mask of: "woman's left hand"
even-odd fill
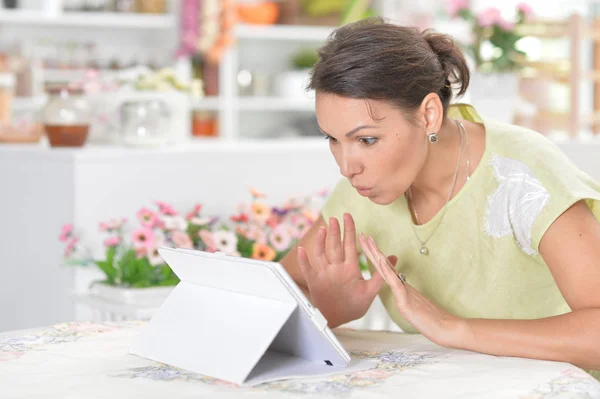
[[[392,290],[399,313],[415,328],[433,342],[439,345],[449,347],[459,347],[467,327],[463,319],[450,314],[436,305],[405,281],[401,279],[388,259],[377,246],[372,237],[367,238],[360,233],[359,243],[364,252]]]

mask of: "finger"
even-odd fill
[[[320,270],[324,269],[327,265],[326,250],[326,241],[327,231],[325,227],[320,227],[316,235],[315,243],[313,251],[313,261],[312,265],[314,270]]]
[[[315,271],[312,266],[309,260],[305,250],[301,247],[297,247],[297,257],[300,268],[306,279],[308,285],[308,281],[314,276]]]
[[[356,234],[355,225],[352,216],[348,213],[344,213],[344,235],[343,239],[344,257],[344,261],[351,263],[356,263],[358,259],[358,254],[356,244]]]
[[[387,280],[386,275],[382,272],[381,267],[378,260],[375,256],[370,246],[369,240],[361,234],[359,238],[359,243],[364,252],[367,257],[371,262],[376,269],[379,275],[389,284]]]
[[[399,277],[395,269],[388,259],[377,247],[372,237],[369,237],[368,242],[370,246],[371,251],[373,251],[376,258],[377,262],[380,267],[380,271],[388,284],[395,290],[392,291],[405,292],[405,285],[403,281]]]
[[[326,247],[326,256],[330,264],[335,263],[340,263],[344,261],[343,253],[341,243],[341,235],[340,226],[337,218],[332,217],[329,221],[329,227],[327,232]]]
[[[373,299],[378,293],[383,285],[384,279],[381,274],[376,270],[372,275],[370,279],[368,280],[367,285],[368,296]]]

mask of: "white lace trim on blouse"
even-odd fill
[[[513,234],[520,248],[529,255],[534,255],[538,253],[531,247],[531,237],[533,224],[540,213],[550,200],[550,195],[528,166],[523,162],[499,156],[494,154],[490,161],[499,184],[498,189],[488,197],[487,209],[484,228],[488,235],[497,238]]]

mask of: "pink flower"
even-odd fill
[[[294,238],[301,238],[310,228],[311,224],[309,220],[304,216],[294,215],[291,220],[292,226],[291,233]]]
[[[266,225],[270,227],[271,228],[275,228],[280,222],[280,218],[277,214],[273,213],[266,222]]]
[[[157,225],[158,221],[158,218],[156,214],[152,211],[146,208],[143,208],[138,211],[136,215],[141,224],[146,227],[153,228]]]
[[[138,229],[133,232],[132,237],[134,243],[134,247],[139,248],[150,248],[154,247],[155,238],[152,230],[146,227],[143,227]]]
[[[257,225],[250,225],[247,230],[246,233],[246,237],[251,240],[255,241],[260,244],[266,244],[267,240],[267,236],[265,230],[261,227]]]
[[[468,8],[469,4],[469,0],[449,0],[448,2],[447,11],[449,15],[453,18],[457,16],[460,12],[462,10]]]
[[[143,257],[148,255],[149,251],[150,252],[148,248],[144,247],[135,247],[134,249],[136,254],[136,258],[139,259],[143,258]]]
[[[316,194],[321,197],[327,197],[329,194],[329,189],[325,189],[318,191]],[[464,0],[465,2],[467,1],[465,0]]]
[[[159,211],[162,215],[175,216],[178,214],[171,205],[168,204],[160,201],[155,201],[155,204],[159,207]]]
[[[72,254],[79,240],[77,237],[73,237],[68,243],[64,253],[64,256],[67,258]]]
[[[205,229],[201,229],[198,234],[204,244],[205,244],[206,248],[205,250],[208,252],[215,252],[217,251],[217,247],[212,233]]]
[[[121,240],[119,236],[111,236],[113,237],[109,237],[104,240],[104,246],[109,247],[115,247],[119,244]]]
[[[508,21],[502,18],[500,18],[496,23],[499,27],[505,31],[512,31],[515,27],[514,23]]]
[[[61,242],[65,242],[71,237],[73,230],[73,225],[71,224],[66,224],[62,227],[61,232],[59,238],[59,239]]]
[[[523,15],[523,19],[526,21],[530,19],[534,14],[533,9],[529,4],[525,3],[518,3],[517,8],[518,12]]]
[[[177,248],[185,248],[192,249],[193,247],[193,243],[187,233],[180,231],[173,231],[170,236],[171,239]]]
[[[499,9],[495,7],[491,7],[481,12],[477,17],[477,21],[480,26],[485,27],[491,27],[502,19],[501,14]]]
[[[279,252],[286,250],[290,245],[292,241],[292,237],[289,231],[289,226],[284,225],[282,224],[277,227],[273,230],[269,236],[269,240],[272,246]]]
[[[116,230],[120,228],[125,224],[127,220],[126,218],[122,218],[121,220],[115,219],[111,219],[110,221],[106,222],[101,222],[99,228],[101,232],[107,231],[111,231]]]
[[[202,209],[202,205],[200,204],[196,204],[192,210],[193,211],[189,212],[186,216],[186,219],[189,221],[194,218],[198,218],[200,215]]]

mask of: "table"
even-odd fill
[[[525,399],[574,398],[600,398],[600,383],[581,369],[565,363],[491,356],[439,347],[422,336],[395,332],[336,329],[335,333],[353,357],[365,357],[377,360],[377,367],[370,370],[319,378],[279,381],[246,388],[164,365],[127,353],[129,344],[147,323],[138,321],[104,323],[78,322],[58,324],[43,329],[0,333],[0,385],[2,398],[68,397],[87,398],[237,398],[243,397],[278,398],[293,394],[307,398],[399,398],[521,398]]]

